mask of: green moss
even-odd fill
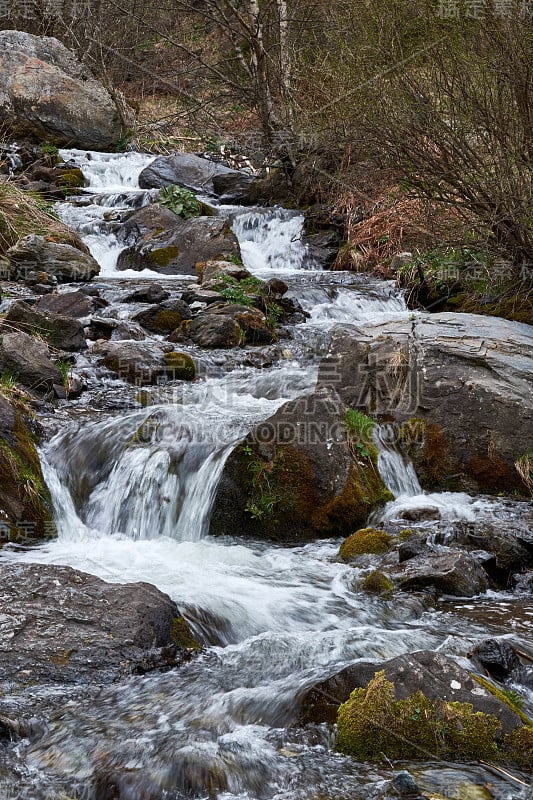
[[[365,577],[362,586],[363,590],[371,594],[380,595],[390,595],[394,590],[394,585],[390,579],[385,574],[378,570],[375,570]]]
[[[533,725],[525,725],[516,729],[505,737],[504,746],[508,757],[521,768],[528,772],[533,771]]]
[[[70,168],[70,169],[63,171],[60,178],[60,186],[67,188],[80,188],[84,187],[86,182],[82,170],[79,168]]]
[[[194,380],[196,373],[196,368],[195,363],[191,356],[185,353],[172,351],[163,355],[166,366],[167,372],[174,379],[190,381]]]
[[[178,311],[169,309],[165,309],[156,313],[149,323],[150,328],[162,332],[170,333],[177,328],[179,328],[182,322],[182,317]]]
[[[518,704],[514,702],[512,696],[509,692],[500,689],[488,680],[474,673],[470,673],[471,677],[494,696],[507,705],[522,721],[526,725],[533,725],[533,721],[523,712]]]
[[[348,701],[340,706],[337,719],[338,727],[337,750],[360,761],[379,761],[383,760],[443,758],[455,760],[492,759],[499,757],[495,737],[501,725],[497,717],[473,711],[471,704],[436,702],[429,701],[421,691],[403,700],[396,700],[394,685],[386,679],[383,671],[377,673],[366,689],[355,689]]]
[[[403,529],[398,533],[398,538],[400,542],[404,542],[410,539],[415,533],[412,529]]]
[[[179,254],[179,248],[174,245],[167,245],[169,246],[153,249],[149,254],[149,260],[158,266],[162,267],[166,267],[174,260],[178,258]]]
[[[171,639],[174,644],[185,649],[202,650],[202,646],[194,637],[187,622],[183,616],[175,617],[172,624]]]
[[[339,551],[340,556],[344,561],[349,561],[358,556],[364,554],[384,554],[390,550],[394,541],[393,537],[382,530],[378,530],[371,528],[367,528],[359,530],[347,538],[342,544]]]

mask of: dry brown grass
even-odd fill
[[[87,249],[77,234],[66,226],[53,214],[50,205],[34,194],[22,191],[11,181],[0,177],[0,255],[3,254],[21,238],[30,234],[36,234],[44,236],[50,240],[70,244],[87,253]]]

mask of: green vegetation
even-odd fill
[[[390,596],[394,590],[394,585],[390,579],[385,574],[378,570],[375,570],[368,574],[365,578],[362,585],[363,590],[371,594],[382,596]]]
[[[14,373],[9,370],[4,370],[0,375],[0,391],[4,396],[9,397],[16,386],[17,382],[17,377]]]
[[[498,748],[495,737],[500,728],[500,721],[494,716],[474,711],[470,704],[429,701],[422,692],[418,692],[403,700],[396,700],[394,685],[386,679],[384,671],[377,673],[366,689],[355,689],[347,702],[341,705],[338,712],[338,732],[337,749],[346,755],[350,755],[359,761],[373,761],[407,759],[425,760],[439,758],[458,760],[493,760],[498,757]]]
[[[65,387],[69,386],[68,385],[69,379],[72,367],[72,364],[68,360],[60,359],[56,361],[56,365],[61,373],[62,377],[62,382]]]
[[[390,550],[394,542],[394,537],[382,530],[378,530],[371,528],[364,528],[357,531],[346,539],[342,544],[339,551],[340,556],[344,561],[349,561],[358,556],[365,554],[384,554]]]
[[[193,192],[188,189],[174,185],[168,185],[160,190],[159,195],[159,203],[177,215],[185,219],[200,215],[202,211],[202,205]]]
[[[375,423],[372,419],[362,412],[356,409],[347,409],[345,419],[347,426],[352,438],[353,446],[357,454],[363,458],[374,459],[377,457],[377,452],[373,442],[373,434]]]
[[[196,368],[194,360],[189,354],[185,353],[172,351],[164,354],[163,358],[166,365],[167,374],[172,378],[178,380],[193,381],[196,375]]]

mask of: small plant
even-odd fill
[[[373,432],[375,423],[370,417],[356,409],[348,409],[346,413],[345,419],[352,441],[352,446],[355,450],[357,454],[363,458],[372,459],[375,449],[372,442]]]
[[[220,295],[229,302],[250,307],[253,307],[253,299],[242,289],[238,286],[229,286],[220,291]]]
[[[533,496],[533,453],[525,453],[515,461],[515,468],[524,484]]]
[[[501,689],[501,694],[505,697],[509,704],[520,710],[522,710],[524,706],[524,700],[519,693],[513,690],[504,688],[505,689]]]
[[[41,145],[40,148],[42,155],[47,156],[59,157],[59,150],[57,146],[51,143],[46,142]]]
[[[236,265],[237,266],[243,266],[243,263],[241,257],[236,255],[231,255],[226,259],[230,262]]]
[[[0,375],[0,390],[2,393],[9,394],[12,392],[15,387],[17,382],[17,378],[15,374],[8,370],[4,370]]]
[[[192,191],[175,185],[169,185],[160,190],[159,197],[160,204],[167,208],[177,215],[185,219],[201,215],[202,208],[201,204]]]
[[[59,359],[56,363],[56,365],[61,373],[63,386],[68,387],[69,380],[71,371],[71,364],[67,361],[63,359]]]

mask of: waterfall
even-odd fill
[[[247,268],[254,273],[266,278],[276,275],[287,275],[305,269],[315,269],[316,265],[310,259],[307,248],[303,242],[304,216],[300,213],[280,208],[273,209],[254,209],[235,215],[232,227],[239,241],[243,262]]]
[[[392,425],[376,425],[374,431],[374,442],[378,450],[378,468],[385,484],[395,498],[419,496],[423,494],[414,466],[411,461],[405,459],[396,446],[396,428]]]

